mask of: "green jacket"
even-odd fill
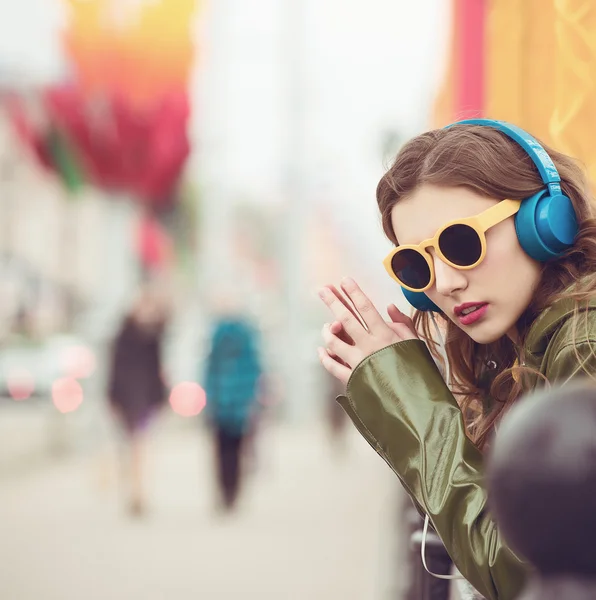
[[[419,340],[407,340],[387,347],[366,358],[355,369],[348,383],[345,396],[340,396],[338,400],[363,436],[393,470],[419,509],[427,514],[459,571],[488,599],[512,600],[521,592],[528,570],[504,543],[486,506],[487,495],[484,487],[483,456],[465,434],[463,417],[455,399],[446,385],[425,344]],[[526,365],[537,369],[552,382],[563,383],[573,377],[596,372],[596,319],[596,300],[589,304],[587,327],[584,322],[585,313],[581,313],[574,341],[573,301],[561,300],[542,313],[532,325],[525,347]]]

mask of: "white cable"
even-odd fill
[[[444,575],[435,573],[430,570],[427,565],[426,560],[425,552],[426,546],[426,540],[428,533],[429,517],[426,515],[423,529],[421,547],[421,557],[423,566],[426,571],[432,576],[438,579],[447,580],[461,580],[466,578],[460,575]]]
[[[428,568],[426,560],[426,541],[428,533],[429,516],[425,515],[424,527],[423,528],[421,546],[421,558],[424,569],[432,576],[438,579],[447,580],[458,580],[465,579],[462,575],[445,575],[434,573]],[[431,319],[434,325],[435,330],[441,344],[443,351],[445,350],[445,343],[442,335],[434,316],[434,314],[431,310]],[[450,372],[449,363],[446,355],[444,356],[446,368],[445,377],[448,386],[450,379]]]
[[[447,359],[445,348],[445,342],[435,318],[433,311],[430,311],[431,319],[433,323],[435,330],[443,351],[443,355],[445,366],[445,380],[448,386],[449,385],[450,379],[450,367],[449,363]]]

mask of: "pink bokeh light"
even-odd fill
[[[96,365],[96,358],[92,349],[84,345],[78,345],[66,348],[63,352],[61,358],[63,371],[67,377],[78,379],[83,379],[89,377],[95,371]]]
[[[7,388],[11,397],[16,401],[22,401],[28,399],[33,393],[35,389],[35,382],[31,373],[25,369],[21,369],[17,368],[8,373],[7,380]]]
[[[72,378],[67,377],[56,380],[52,386],[52,399],[55,406],[61,413],[68,413],[77,410],[83,400],[83,390],[79,382]]]
[[[206,394],[203,388],[195,382],[181,382],[173,387],[170,396],[169,401],[173,411],[177,414],[184,417],[190,417],[198,415],[202,411],[206,405]]]

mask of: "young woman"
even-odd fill
[[[596,227],[589,190],[580,168],[571,158],[541,145],[525,131],[502,122],[475,119],[423,134],[406,144],[378,185],[377,199],[386,236],[396,245],[385,261],[386,270],[401,286],[407,299],[418,309],[412,321],[391,304],[387,323],[353,279],[344,280],[341,287],[349,302],[331,285],[319,293],[336,320],[322,328],[325,347],[318,350],[323,367],[347,385],[346,395],[338,399],[360,432],[394,471],[421,512],[427,515],[460,572],[487,599],[514,599],[524,584],[527,568],[505,545],[486,505],[482,454],[501,416],[524,393],[545,384],[596,373]],[[439,348],[431,322],[435,317],[445,334],[444,348]],[[443,350],[446,357],[447,385],[439,369]]]

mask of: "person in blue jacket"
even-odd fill
[[[222,505],[226,509],[232,509],[236,504],[239,494],[242,477],[242,459],[246,438],[250,433],[258,403],[259,384],[262,372],[257,331],[247,320],[239,316],[224,316],[215,323],[211,338],[211,349],[206,362],[205,387],[207,398],[206,414],[214,435],[218,481]]]

